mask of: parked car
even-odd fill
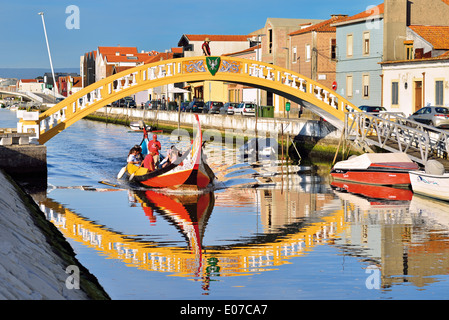
[[[181,112],[185,112],[187,107],[188,107],[188,106],[190,102],[188,101],[184,102],[181,102],[181,107],[180,105],[181,109]]]
[[[129,97],[125,97],[125,98],[115,101],[112,103],[112,107],[125,107],[136,108],[136,104],[134,100],[133,99]]]
[[[189,112],[202,113],[204,108],[204,102],[199,100],[195,100],[190,102],[186,109],[186,112]]]
[[[229,102],[225,104],[220,108],[219,113],[222,114],[233,115],[234,113],[234,107],[235,109],[238,105],[238,103]]]
[[[437,128],[449,128],[449,109],[444,107],[432,106],[428,106],[420,109],[408,117],[409,120],[412,120],[429,125],[431,125]]]
[[[178,105],[176,101],[171,101],[168,103],[168,107],[167,110],[172,110],[170,111],[178,110]]]
[[[243,102],[239,104],[238,105],[238,106],[234,108],[234,114],[247,115],[255,115],[256,106],[257,105],[253,103]]]
[[[132,108],[136,108],[137,107],[136,103],[134,99],[130,97],[125,97],[124,100],[125,104],[123,105],[126,107]]]
[[[385,112],[387,111],[386,108],[377,106],[370,106],[364,105],[359,107],[360,110],[370,113],[376,113]]]
[[[207,112],[213,114],[218,114],[221,107],[223,107],[223,102],[213,101],[207,101],[205,105],[205,112]]]
[[[112,107],[124,107],[125,105],[125,100],[123,99],[118,100],[111,103]]]
[[[145,103],[145,108],[151,110],[161,109],[161,101],[159,100],[150,100]]]

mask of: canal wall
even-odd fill
[[[15,183],[10,176],[0,169],[0,299],[9,300],[82,300],[93,299],[106,300],[110,298],[93,275],[76,260],[74,251],[57,228],[47,220],[39,208],[30,196],[24,192],[22,188]]]
[[[33,134],[23,133],[18,133],[13,129],[0,129],[0,169],[4,170],[9,174],[15,177],[30,176],[38,176],[47,178],[47,169],[46,148],[44,145],[30,144],[30,136]]]
[[[253,117],[236,115],[206,114],[198,114],[203,129],[211,128],[222,131],[231,130],[240,130],[249,133],[256,131],[276,134],[279,136],[284,135],[288,135],[293,139],[301,137],[311,137],[317,140],[324,139],[328,141],[338,142],[341,136],[341,132],[329,123],[323,120],[272,118]],[[179,120],[180,125],[185,126],[191,126],[196,122],[195,118],[195,113],[170,111],[143,110],[136,108],[124,108],[104,107],[99,109],[96,113],[114,120],[120,117],[126,117],[132,120],[143,120],[150,124],[166,124],[177,125]]]

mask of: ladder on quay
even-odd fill
[[[374,152],[372,147],[374,146],[390,152],[403,152],[409,155],[412,160],[424,166],[428,160],[434,159],[439,161],[444,166],[446,170],[449,170],[449,131],[435,128],[406,118],[403,113],[387,112],[377,113],[355,112],[348,112],[345,117],[344,135],[345,139],[362,148],[368,152]]]

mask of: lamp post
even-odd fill
[[[52,74],[54,86],[53,85],[54,94],[54,96],[57,90],[57,86],[54,72],[52,62],[50,50],[46,29],[44,18],[44,13],[42,12],[37,13],[41,16],[42,20],[43,26],[46,42],[48,52]]]

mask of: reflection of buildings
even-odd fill
[[[439,275],[447,275],[449,268],[449,215],[449,204],[413,195],[412,201],[383,201],[379,199],[368,199],[348,193],[336,192],[342,200],[344,209],[344,219],[346,227],[334,243],[349,254],[356,255],[362,257],[371,264],[377,265],[382,271],[382,287],[386,288],[399,283],[409,282],[418,287],[422,287],[435,281]]]

